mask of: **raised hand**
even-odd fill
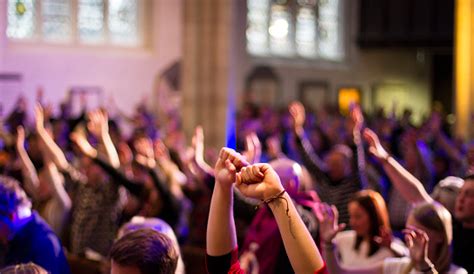
[[[411,226],[404,230],[405,238],[406,242],[409,249],[411,259],[415,263],[415,267],[425,269],[427,265],[432,265],[428,257],[428,247],[429,239],[427,235],[423,230]]]
[[[44,111],[42,107],[38,102],[35,106],[34,110],[35,114],[35,127],[38,132],[42,130],[44,130]]]
[[[366,128],[363,133],[364,138],[367,142],[369,145],[369,152],[374,155],[374,156],[380,160],[386,160],[389,156],[388,152],[384,149],[379,140],[378,136],[371,130],[367,128]]]
[[[142,137],[138,139],[134,142],[135,151],[136,149],[137,153],[137,154],[135,158],[137,161],[139,163],[150,168],[154,168],[156,164],[154,153],[153,144],[152,140],[148,137]]]
[[[361,130],[363,126],[364,120],[363,114],[361,110],[360,105],[353,103],[350,108],[350,117],[354,124],[354,130]]]
[[[101,138],[106,135],[109,131],[108,126],[108,117],[106,112],[101,110],[96,110],[88,113],[88,116],[89,120],[87,126],[88,130],[97,138]]]
[[[293,119],[293,125],[295,129],[299,129],[304,127],[303,126],[305,121],[305,109],[301,102],[297,101],[293,101],[289,106],[289,111]]]
[[[260,141],[256,133],[254,132],[250,132],[246,137],[246,143],[245,141],[246,150],[242,153],[251,164],[257,163],[260,162],[262,150]]]
[[[216,182],[225,187],[231,187],[236,180],[236,173],[240,171],[244,167],[249,165],[247,161],[245,160],[243,156],[234,150],[229,148],[222,148],[214,168],[214,173],[216,180]]]
[[[82,129],[81,131],[75,131],[71,133],[70,138],[78,147],[83,154],[89,157],[93,158],[97,157],[97,150],[91,146],[86,137],[85,133]]]
[[[243,167],[237,175],[237,187],[242,194],[248,197],[262,200],[266,200],[279,194],[284,190],[279,177],[272,167],[268,164],[254,164],[254,165]]]
[[[316,215],[319,221],[319,228],[321,239],[326,243],[331,243],[335,236],[347,226],[343,223],[338,225],[338,212],[337,208],[333,205],[329,206],[328,204],[324,203],[320,203],[317,208]]]

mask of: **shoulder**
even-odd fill
[[[353,230],[346,230],[348,231],[343,231],[338,233],[335,237],[335,241],[338,242],[354,241],[357,236],[355,231]]]
[[[383,262],[383,273],[385,274],[398,273],[402,273],[402,272],[406,266],[407,267],[410,263],[410,258],[406,257],[402,257],[404,258],[386,258]]]
[[[453,264],[451,264],[449,269],[448,274],[468,274],[468,273],[465,269]]]

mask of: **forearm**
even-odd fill
[[[37,132],[41,139],[44,143],[45,147],[44,151],[47,155],[47,157],[50,157],[57,167],[62,170],[66,170],[68,168],[69,164],[62,150],[61,149],[54,141],[44,129],[38,129]]]
[[[286,192],[282,197],[274,200],[268,204],[276,220],[282,237],[286,252],[290,260],[292,266],[296,273],[313,273],[323,267],[324,263],[319,251],[310,234],[299,215],[289,195]]]
[[[431,202],[432,198],[428,194],[424,188],[422,183],[394,159],[393,157],[389,156],[383,163],[383,167],[386,173],[390,179],[392,183],[404,198],[406,200],[411,203],[426,202]]]
[[[46,170],[49,184],[53,192],[53,196],[56,197],[59,202],[65,211],[69,211],[71,209],[72,205],[71,199],[64,188],[64,178],[60,174],[55,165],[52,161],[46,161],[45,166]]]
[[[358,172],[362,186],[363,189],[367,189],[369,185],[367,175],[366,168],[366,164],[365,153],[362,141],[361,135],[361,131],[359,130],[354,130],[353,136],[354,138],[354,142],[356,146],[357,164]]]
[[[108,133],[102,135],[101,140],[102,144],[104,145],[108,161],[111,166],[115,168],[119,168],[120,166],[120,162],[118,154],[116,149],[109,134]]]
[[[23,147],[18,147],[17,150],[19,158],[21,162],[21,168],[23,176],[25,180],[25,183],[29,184],[31,186],[27,186],[27,188],[31,188],[31,191],[37,192],[36,191],[39,186],[39,180],[37,172],[33,164],[26,151]]]
[[[206,239],[207,254],[213,256],[218,256],[227,254],[237,247],[237,243],[234,219],[232,210],[233,208],[233,190],[231,186],[227,188],[216,182],[211,200]]]

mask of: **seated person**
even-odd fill
[[[31,210],[31,203],[17,181],[9,177],[0,176],[0,244],[5,245],[7,250],[4,263],[8,265],[33,262],[41,266],[51,273],[66,274],[70,272],[60,241],[43,219],[39,216],[37,212]]]
[[[111,262],[111,274],[174,274],[176,270],[179,256],[178,252],[174,247],[173,241],[166,235],[153,229],[146,228],[127,233],[121,238],[113,244],[110,254]]]
[[[234,218],[232,213],[233,207],[233,186],[236,181],[236,186],[243,195],[252,198],[262,200],[270,209],[274,215],[289,259],[293,269],[297,273],[324,273],[325,265],[317,247],[297,211],[290,197],[284,189],[276,172],[267,164],[256,164],[250,166],[240,154],[229,148],[222,148],[214,169],[216,181],[212,196],[207,231],[207,265],[209,273],[244,273],[239,264],[237,257],[237,244]]]

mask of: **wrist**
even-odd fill
[[[415,270],[421,273],[434,273],[435,271],[435,269],[434,264],[428,259],[423,260],[423,261],[415,263]]]

